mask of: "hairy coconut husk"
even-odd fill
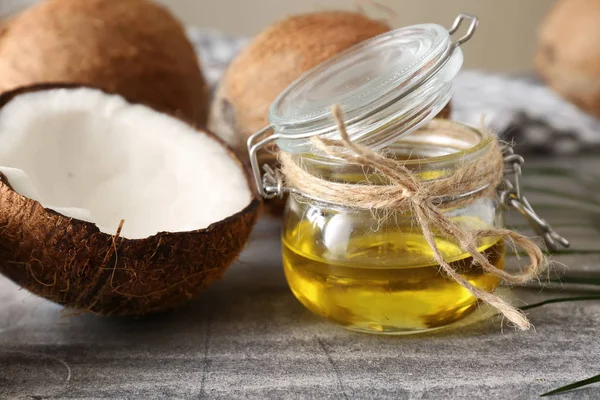
[[[584,110],[600,117],[600,48],[598,44],[600,40],[600,0],[559,0],[540,26],[538,47],[535,59],[535,64],[539,73],[555,91]]]
[[[110,315],[144,315],[181,306],[199,293],[214,280],[220,278],[228,266],[235,260],[247,241],[258,214],[260,203],[258,195],[247,171],[233,153],[228,152],[245,173],[253,199],[243,210],[204,229],[187,232],[164,232],[142,239],[127,239],[120,236],[120,229],[113,235],[102,233],[95,224],[64,216],[14,191],[5,175],[0,173],[0,272],[17,284],[37,295],[76,311]],[[15,97],[24,93],[64,86],[38,85],[5,93],[0,96],[0,109]],[[216,137],[204,132],[218,142]]]
[[[47,82],[72,82],[100,88],[173,115],[186,117],[200,127],[205,126],[208,112],[209,91],[202,75],[194,49],[186,37],[183,27],[166,9],[146,0],[46,0],[14,17],[0,28],[0,91],[7,91],[18,87]]]

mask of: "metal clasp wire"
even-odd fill
[[[453,42],[453,47],[458,47],[473,37],[474,34],[479,22],[478,18],[472,15],[468,14],[459,14],[448,31],[451,36],[458,31],[463,21],[468,20],[470,21],[470,24],[465,35],[461,37],[457,40]]]
[[[266,173],[263,177],[261,173],[258,157],[258,151],[279,138],[278,134],[274,132],[272,126],[268,126],[249,137],[247,143],[252,170],[256,185],[259,192],[264,198],[268,199],[276,197],[282,197],[284,192],[282,174],[277,170],[266,164],[262,166]]]
[[[522,180],[522,167],[524,163],[524,157],[514,153],[513,147],[507,146],[503,148],[504,166],[504,179],[498,190],[498,195],[501,203],[508,209],[515,209],[523,215],[537,234],[542,238],[548,250],[555,251],[559,249],[559,245],[566,248],[570,246],[569,241],[554,231],[550,225],[535,212],[523,193]]]

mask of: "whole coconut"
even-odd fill
[[[560,0],[556,4],[543,23],[539,32],[539,41],[535,61],[537,69],[542,76],[554,90],[584,110],[600,117],[600,45],[600,0]]]
[[[149,1],[143,0],[46,0],[16,16],[0,28],[0,91],[7,91],[18,87],[48,82],[60,82],[77,83],[100,88],[110,92],[118,93],[131,100],[183,118],[199,126],[205,125],[208,113],[209,93],[193,48],[187,39],[180,23],[165,9]]]
[[[253,40],[232,62],[220,84],[211,108],[209,128],[235,149],[242,158],[247,156],[246,140],[252,134],[269,124],[267,117],[269,106],[282,91],[304,73],[336,54],[360,42],[388,31],[390,27],[384,22],[372,19],[360,13],[337,11],[328,11],[293,16],[270,26],[256,36]]]

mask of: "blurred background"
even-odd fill
[[[477,34],[468,45],[466,67],[513,73],[525,72],[532,69],[532,56],[535,48],[538,25],[555,1],[550,0],[417,0],[377,0],[396,15],[395,27],[428,22],[434,22],[448,27],[458,13],[465,12],[477,15],[481,21]],[[391,17],[384,11],[366,1],[344,0],[221,0],[215,2],[186,0],[159,0],[170,8],[185,22],[201,27],[210,28],[234,35],[252,36],[274,21],[295,13],[329,9],[357,9],[357,5],[361,5],[371,15],[382,18]]]
[[[468,56],[466,60],[466,67],[511,73],[521,73],[530,71],[537,37],[537,29],[544,16],[554,4],[554,0],[390,0],[380,0],[376,2],[391,11],[391,14],[367,1],[351,0],[222,0],[211,2],[203,0],[156,0],[169,7],[184,23],[202,28],[213,29],[231,35],[252,36],[271,23],[296,13],[330,9],[341,9],[356,10],[360,4],[373,17],[390,18],[393,12],[395,20],[394,26],[403,26],[428,22],[449,26],[458,13],[465,12],[477,15],[481,21],[477,34],[468,45]],[[37,0],[0,0],[0,14],[24,6]]]

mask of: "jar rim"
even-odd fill
[[[422,153],[417,157],[407,159],[397,158],[403,166],[408,168],[420,182],[443,180],[450,176],[457,169],[461,168],[464,164],[483,160],[495,141],[493,133],[486,129],[459,122],[443,120],[436,120],[441,123],[448,124],[457,129],[454,133],[455,138],[460,136],[460,132],[469,134],[472,145],[465,145],[468,141],[459,142],[429,142],[429,149],[440,150],[443,154],[421,157]],[[370,185],[386,185],[390,182],[383,176],[375,169],[322,153],[292,154],[292,159],[309,173],[322,179],[334,183],[364,185],[366,181]],[[411,149],[416,149],[422,150],[422,146],[413,146],[418,142],[414,140],[406,141],[407,138],[413,139],[421,136],[422,132],[412,134],[397,141],[406,145],[404,154],[413,155]],[[290,193],[319,202],[347,208],[347,204],[333,203],[296,190]],[[429,129],[435,132],[421,142],[426,143],[429,138],[440,137],[438,129]],[[475,191],[465,193],[461,196],[468,197],[485,189],[485,185]]]
[[[449,151],[443,154],[423,157],[411,150],[411,158],[403,160],[403,164],[408,167],[418,167],[424,165],[429,167],[440,164],[445,164],[457,162],[469,157],[476,158],[476,154],[487,148],[493,139],[493,133],[484,128],[478,128],[470,124],[456,121],[451,122],[464,131],[473,134],[478,141],[471,146],[460,148],[448,146],[444,147],[442,143],[432,143],[431,148],[444,149],[452,149],[456,151]],[[310,153],[297,154],[304,161],[313,162],[324,166],[329,165],[333,167],[351,164],[336,157],[331,156],[324,153]],[[402,144],[419,143],[418,139],[420,135],[421,130],[417,130],[410,135],[398,138],[396,142],[392,143],[390,147]],[[413,158],[414,155],[418,156]]]

